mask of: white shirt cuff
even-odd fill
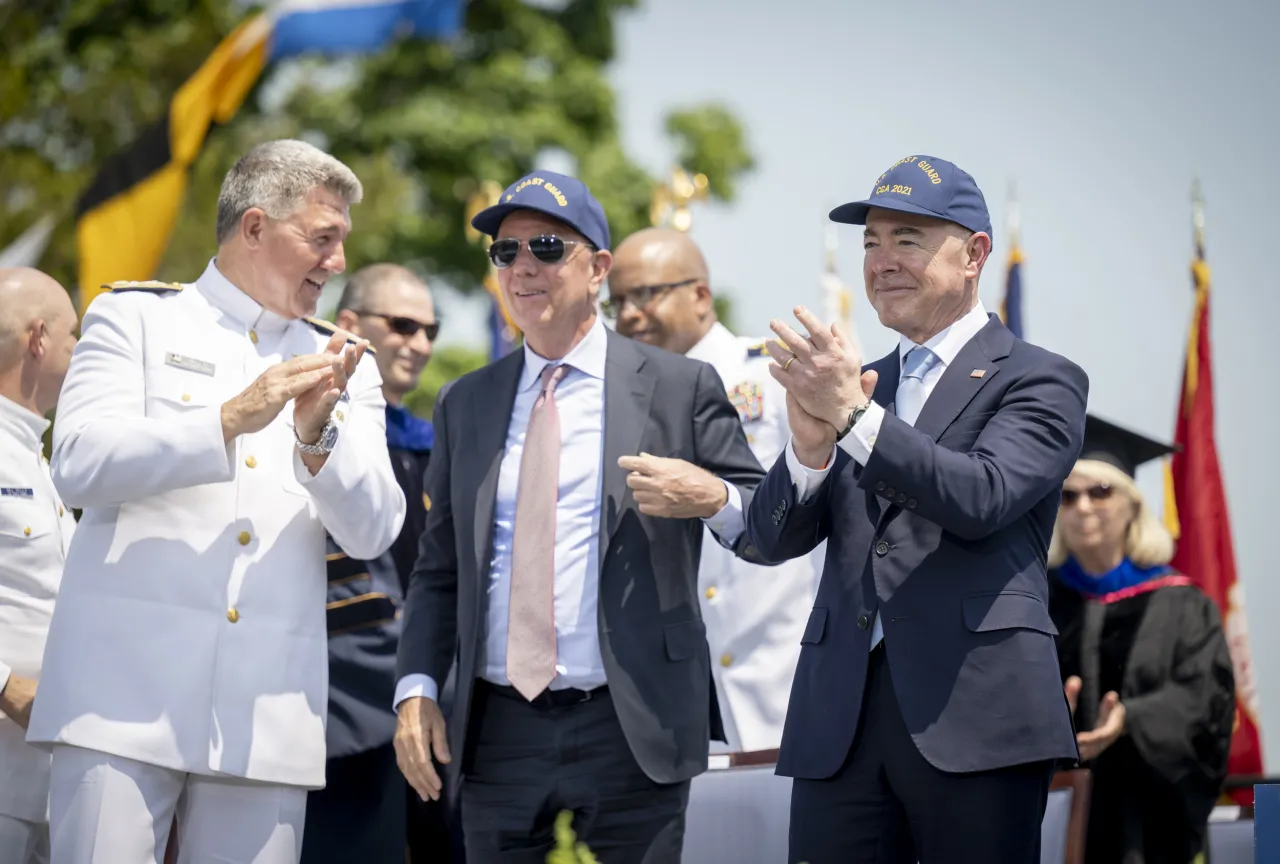
[[[803,465],[795,454],[794,445],[794,438],[788,440],[784,453],[786,462],[796,493],[796,501],[802,504],[806,502],[809,497],[819,489],[829,473],[834,463],[836,449],[834,445],[825,468],[821,469],[811,469]]]
[[[438,687],[436,683],[430,676],[419,673],[403,676],[396,684],[392,709],[397,710],[400,703],[409,698],[418,697],[425,697],[434,701],[438,701]]]
[[[6,686],[11,676],[11,667],[2,661],[0,661],[0,692],[2,692]]]
[[[852,430],[838,445],[856,461],[861,465],[865,465],[869,459],[885,415],[884,408],[872,401]]]
[[[723,480],[727,494],[727,501],[724,507],[713,516],[703,520],[705,525],[713,531],[720,543],[730,549],[737,540],[745,528],[745,524],[740,493],[736,486]]]

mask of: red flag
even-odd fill
[[[1210,332],[1210,270],[1204,258],[1203,244],[1197,236],[1196,256],[1192,263],[1195,297],[1195,307],[1188,340],[1182,390],[1174,439],[1181,449],[1173,455],[1169,479],[1176,509],[1166,506],[1166,517],[1179,543],[1171,566],[1195,581],[1219,606],[1234,668],[1237,706],[1228,766],[1229,775],[1261,775],[1263,764],[1260,739],[1258,702],[1244,611],[1243,587],[1237,577],[1231,530],[1222,475],[1216,447]],[[1252,787],[1232,792],[1238,804],[1253,805]]]

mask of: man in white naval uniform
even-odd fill
[[[49,754],[24,742],[25,730],[40,676],[45,642],[60,583],[68,545],[75,530],[75,517],[58,498],[44,454],[42,438],[49,426],[48,413],[55,405],[76,343],[77,315],[65,288],[46,275],[30,268],[0,269],[0,862],[7,864],[48,864],[48,829]]]
[[[360,182],[345,165],[302,141],[277,141],[259,145],[239,160],[224,180],[218,204],[216,257],[193,285],[122,283],[92,301],[58,406],[51,463],[54,482],[68,505],[85,509],[69,552],[27,740],[52,744],[50,819],[52,858],[58,864],[142,864],[161,860],[176,812],[180,861],[292,864],[299,858],[307,790],[324,785],[327,668],[325,531],[353,558],[372,559],[388,549],[404,522],[405,502],[388,458],[380,374],[364,347],[309,321],[326,280],[346,267],[342,244],[350,229],[349,205],[361,200]]]
[[[609,275],[609,298],[602,304],[607,316],[616,320],[618,333],[712,364],[741,418],[752,452],[767,470],[779,456],[790,437],[784,391],[768,372],[769,358],[761,342],[735,336],[716,319],[707,266],[699,249],[687,235],[669,228],[647,228],[632,235],[616,248],[614,266]],[[818,582],[812,558],[796,559],[771,568],[748,562],[709,538],[703,544],[699,572],[702,610],[727,742],[712,742],[711,752],[736,752],[778,748],[802,637]]]

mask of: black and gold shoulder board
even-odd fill
[[[183,290],[184,285],[180,283],[163,282],[154,280],[130,281],[126,279],[104,284],[103,288],[112,292],[143,291],[158,293],[178,292]]]

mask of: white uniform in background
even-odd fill
[[[363,357],[333,415],[340,436],[322,469],[312,477],[295,448],[292,402],[264,430],[224,443],[220,407],[276,362],[322,351],[331,334],[309,323],[275,316],[234,286],[211,264],[193,286],[126,285],[95,299],[87,312],[56,414],[51,476],[67,504],[85,509],[69,552],[27,740],[54,744],[50,809],[53,857],[60,864],[140,864],[159,855],[176,805],[183,850],[197,860],[291,862],[299,855],[307,790],[324,785],[327,670],[325,530],[352,558],[371,559],[387,549],[402,527],[406,504],[388,458],[381,380],[373,357]]]
[[[747,563],[708,536],[703,543],[699,574],[701,605],[712,656],[713,674],[729,744],[710,742],[713,754],[778,748],[802,638],[816,592],[818,576],[813,555],[769,567]],[[714,366],[741,418],[749,444],[766,471],[782,453],[790,437],[784,390],[767,371],[770,361],[761,341],[737,337],[718,322],[686,355]]]
[[[0,396],[0,691],[7,685],[10,674],[39,680],[43,654],[68,548],[75,529],[75,519],[56,493],[43,452],[42,438],[50,421]],[[49,753],[25,743],[22,727],[0,713],[0,863],[29,864],[48,861]]]

